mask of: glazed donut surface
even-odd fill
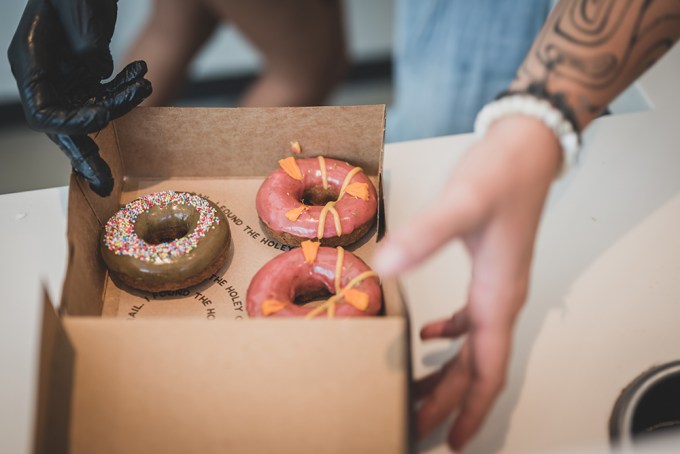
[[[220,269],[225,263],[231,237],[227,220],[219,208],[208,200],[191,193],[170,191],[163,191],[144,196],[129,203],[110,218],[105,227],[100,247],[104,261],[110,272],[128,286],[141,290],[152,291],[175,290],[198,284]]]
[[[318,251],[312,259],[303,252],[303,248],[297,248],[277,256],[265,264],[252,279],[247,292],[247,311],[251,317],[345,317],[377,315],[382,307],[382,293],[377,275],[358,257],[342,248],[318,247]],[[322,303],[315,305],[297,305],[294,300],[311,298],[324,294],[327,298]]]
[[[300,159],[289,158],[279,161],[280,166],[267,177],[258,191],[256,199],[256,208],[264,229],[269,236],[285,244],[298,245],[303,241],[315,239],[328,246],[348,245],[355,242],[368,232],[375,222],[377,210],[377,194],[373,184],[360,168],[338,160],[323,157]]]

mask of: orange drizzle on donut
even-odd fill
[[[323,303],[308,313],[305,318],[311,319],[325,310],[328,318],[333,318],[335,315],[336,304],[343,302],[350,304],[356,308],[363,311],[367,309],[369,301],[367,294],[355,288],[353,288],[367,278],[378,276],[376,272],[371,270],[362,273],[355,277],[344,287],[340,289],[341,274],[344,261],[344,249],[341,247],[337,247],[338,257],[336,264],[335,285],[336,293]]]
[[[320,244],[319,242],[307,241],[303,241],[301,244],[301,248],[306,262],[311,265],[316,259],[318,252]]]
[[[353,306],[359,310],[364,311],[366,310],[369,304],[369,298],[368,294],[355,288],[351,288],[346,290],[344,295],[345,301]]]
[[[280,160],[278,162],[281,168],[292,178],[299,181],[302,181],[302,174],[300,169],[294,157],[291,156]]]
[[[317,230],[317,239],[322,240],[324,235],[326,219],[329,212],[333,215],[337,236],[342,236],[342,227],[339,214],[335,207],[335,205],[346,193],[365,201],[369,199],[369,193],[368,184],[358,182],[350,184],[351,179],[358,173],[362,171],[362,167],[354,167],[346,176],[342,183],[340,192],[337,200],[328,202],[322,209],[319,216],[319,222]],[[288,157],[278,161],[280,166],[290,177],[302,181],[302,173],[294,157]],[[292,222],[295,222],[303,212],[310,208],[303,204],[301,206],[289,210],[285,213],[285,217]],[[328,180],[326,163],[324,156],[318,156],[323,188],[328,190]]]
[[[352,183],[347,186],[345,192],[350,195],[365,201],[369,199],[369,193],[368,184],[364,183],[356,182],[357,183]]]
[[[351,288],[357,285],[363,281],[364,280],[370,277],[377,277],[378,275],[375,271],[371,270],[363,272],[354,278],[344,287],[343,292],[347,289]]]
[[[342,198],[346,191],[347,187],[349,184],[352,178],[358,173],[362,171],[362,167],[354,167],[346,176],[341,186],[341,189],[338,198],[339,201]]]
[[[303,204],[298,207],[290,210],[285,213],[285,217],[292,222],[295,222],[303,212],[308,210],[310,208],[306,205]]]
[[[322,180],[323,189],[328,190],[328,185],[327,170],[325,160],[326,159],[322,156],[318,156],[319,163]]]
[[[261,311],[264,316],[268,316],[274,313],[278,312],[282,310],[286,307],[286,303],[278,300],[272,299],[268,299],[263,301],[261,307]]]
[[[332,312],[328,309],[331,305],[335,306],[336,295],[334,295],[325,302],[308,313],[305,317],[307,319],[313,318],[325,310],[328,310],[328,315]],[[333,306],[333,314],[335,312]]]
[[[323,207],[320,213],[319,219],[319,223],[317,233],[317,237],[320,241],[323,237],[325,229],[325,225],[328,212],[329,212],[333,215],[336,231],[337,236],[342,236],[342,227],[340,221],[339,213],[337,211],[333,206],[338,202],[334,201],[330,201]]]
[[[337,252],[336,267],[335,271],[334,284],[336,294],[340,292],[341,290],[340,284],[341,282],[342,269],[344,262],[344,248],[340,247],[336,247]]]

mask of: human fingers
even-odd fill
[[[110,113],[110,120],[118,118],[127,113],[140,103],[151,94],[152,90],[151,83],[143,77],[146,72],[146,64],[142,61],[138,61],[130,64],[125,68],[110,82],[104,85],[103,93],[91,100],[91,104],[107,109]]]
[[[103,159],[99,156],[98,147],[94,141],[86,135],[78,135],[48,134],[48,136],[70,159],[73,170],[85,178],[94,192],[103,197],[107,196],[112,192],[113,186],[113,177],[110,168]]]
[[[414,383],[413,390],[415,399],[418,400],[423,399],[431,393],[439,384],[446,375],[447,365],[444,365],[438,370],[418,379]]]
[[[470,328],[470,321],[467,306],[466,306],[447,319],[440,320],[428,323],[424,325],[420,332],[421,339],[425,340],[437,338],[455,338],[467,332]]]
[[[456,357],[449,362],[440,372],[440,376],[421,382],[419,391],[425,396],[417,413],[417,425],[419,438],[423,438],[430,434],[433,430],[445,421],[460,404],[464,397],[470,383],[470,370],[469,366],[470,354],[468,343],[464,343]]]
[[[477,431],[486,417],[498,395],[504,387],[511,342],[511,329],[507,327],[482,325],[471,332],[469,342],[470,348],[471,382],[459,413],[449,433],[448,443],[453,449],[460,450],[472,437]]]
[[[423,212],[408,223],[391,234],[386,235],[376,252],[373,263],[373,268],[380,274],[384,276],[394,275],[414,267],[451,239],[466,232],[481,220],[486,208],[475,191],[462,183],[452,184],[450,189],[440,194],[436,201]]]

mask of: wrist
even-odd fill
[[[561,168],[563,156],[560,144],[553,131],[540,120],[530,116],[519,114],[511,114],[498,119],[489,126],[484,140],[496,145],[497,149],[503,150],[508,166],[512,166],[513,171],[521,172],[523,176],[529,180],[539,179],[549,185]]]
[[[562,153],[560,175],[566,172],[576,160],[580,147],[580,136],[577,124],[571,108],[566,104],[561,96],[550,95],[541,84],[533,84],[526,92],[518,92],[508,91],[501,93],[497,99],[484,106],[477,116],[474,127],[475,132],[479,137],[483,137],[491,125],[498,120],[511,115],[520,115],[534,118],[542,122],[554,135],[559,142]]]

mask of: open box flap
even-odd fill
[[[104,264],[99,251],[99,241],[102,227],[113,214],[121,208],[119,202],[124,184],[124,171],[115,129],[111,123],[108,127],[93,136],[98,145],[100,154],[110,167],[114,178],[114,189],[108,197],[100,197],[92,191],[86,181],[75,172],[71,174],[68,197],[68,224],[67,231],[68,253],[68,265],[63,287],[60,309],[63,314],[88,315],[101,315],[102,299],[106,276]]]
[[[283,452],[298,452],[301,447],[307,452],[401,452],[407,445],[408,338],[404,334],[405,318],[384,318],[380,320],[267,320],[203,322],[199,320],[158,319],[123,322],[119,320],[85,317],[67,317],[64,323],[78,350],[72,431],[74,452],[230,452],[230,448],[243,452],[271,452],[275,447]]]
[[[68,264],[62,292],[60,311],[65,314],[82,315],[100,315],[102,310],[106,271],[99,249],[99,241],[102,228],[95,211],[82,186],[76,183],[81,177],[72,174],[68,203],[69,219],[67,230],[68,254]],[[104,205],[104,201],[99,204]]]
[[[299,141],[302,145],[301,158],[320,155],[348,161],[363,168],[367,174],[378,175],[382,159],[385,119],[385,105],[360,106],[273,108],[139,108],[114,122],[118,144],[122,154],[126,175],[141,178],[265,176],[275,168],[277,159],[290,155],[290,141]]]
[[[413,377],[412,351],[411,336],[411,320],[409,314],[409,307],[406,303],[405,294],[401,285],[400,281],[393,277],[387,278],[381,280],[384,299],[389,307],[387,309],[390,313],[401,315],[404,322],[404,336],[407,353],[405,359],[404,374],[405,372],[407,382],[411,384],[414,382]],[[412,386],[406,387],[406,394],[405,398],[407,403],[406,412],[407,424],[406,441],[407,443],[406,448],[407,452],[417,452],[417,433],[416,416],[415,399]]]
[[[46,290],[44,290],[41,346],[39,360],[39,372],[37,409],[34,453],[66,453],[69,449],[69,426],[71,411],[71,400],[73,385],[73,377],[75,356],[73,347],[67,335],[61,320],[55,311]]]
[[[125,174],[124,163],[121,154],[114,122],[109,124],[106,128],[91,136],[95,141],[99,149],[99,154],[105,161],[111,170],[114,182],[112,193],[106,197],[102,197],[93,192],[85,179],[73,171],[70,183],[69,192],[76,190],[80,191],[98,220],[102,225],[120,208],[119,201],[125,182]]]

